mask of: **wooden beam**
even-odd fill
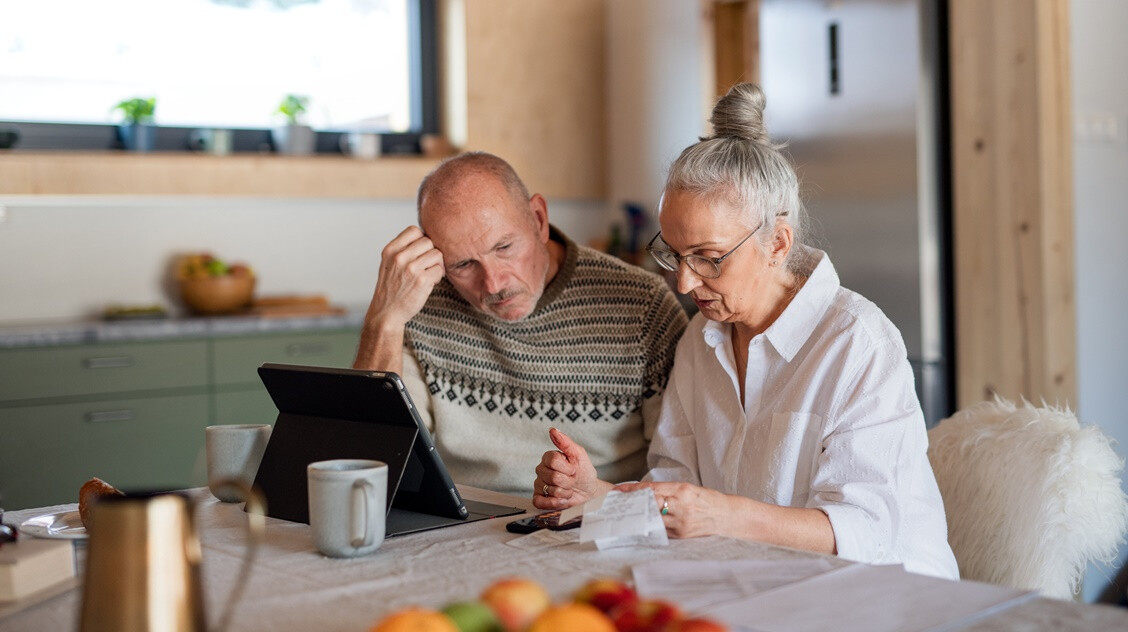
[[[1073,283],[1072,174],[1068,0],[951,0],[949,4],[952,132],[957,407],[997,395],[1076,407],[1076,322]]]
[[[716,97],[725,94],[732,85],[741,82],[759,82],[759,0],[714,0],[712,8],[716,93]]]

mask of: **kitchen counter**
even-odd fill
[[[0,326],[0,349],[107,343],[171,340],[185,338],[238,336],[252,334],[307,332],[346,329],[359,329],[364,321],[364,308],[346,310],[344,314],[275,317],[245,316],[194,317],[108,321],[93,320],[85,321],[62,321]]]

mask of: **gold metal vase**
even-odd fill
[[[92,510],[93,522],[90,526],[80,624],[82,632],[173,631],[203,632],[208,629],[201,578],[201,547],[194,516],[194,502],[181,492],[110,497],[100,501]],[[225,629],[247,579],[264,529],[263,501],[259,492],[233,480],[230,484],[240,487],[247,501],[248,543],[241,572],[216,629]]]

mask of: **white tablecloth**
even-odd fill
[[[505,522],[514,518],[501,518],[388,539],[374,555],[351,559],[326,559],[314,549],[307,525],[268,519],[265,541],[241,602],[234,613],[230,630],[362,632],[387,613],[410,604],[439,608],[454,600],[475,598],[486,586],[501,577],[519,575],[541,582],[556,601],[566,598],[585,581],[594,577],[614,577],[629,581],[632,565],[655,559],[721,560],[743,558],[774,559],[809,557],[810,553],[745,541],[716,537],[671,541],[669,547],[617,549],[600,552],[590,543],[526,551],[505,544],[518,536],[505,531]],[[214,623],[238,573],[243,555],[245,515],[240,504],[219,503],[205,488],[188,492],[198,500],[197,518],[204,550],[203,574],[209,619]],[[1037,598],[972,626],[978,630],[1043,629],[1107,630],[1128,628],[1128,610]],[[0,619],[0,630],[76,630],[82,590],[75,589]],[[465,489],[467,498],[530,507],[529,501],[478,490]],[[10,513],[5,521],[12,523],[38,514],[72,508],[64,506]],[[833,557],[834,564],[846,563]]]

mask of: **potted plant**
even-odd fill
[[[153,124],[156,102],[156,97],[143,98],[139,97],[124,100],[115,105],[113,109],[121,112],[123,120],[118,129],[123,146],[128,150],[143,152],[152,150],[154,146],[155,128]]]
[[[305,155],[314,153],[316,138],[313,129],[304,123],[304,116],[307,111],[309,97],[300,95],[288,94],[281,100],[276,112],[286,118],[286,125],[274,128],[272,132],[273,142],[277,152],[288,155]]]

